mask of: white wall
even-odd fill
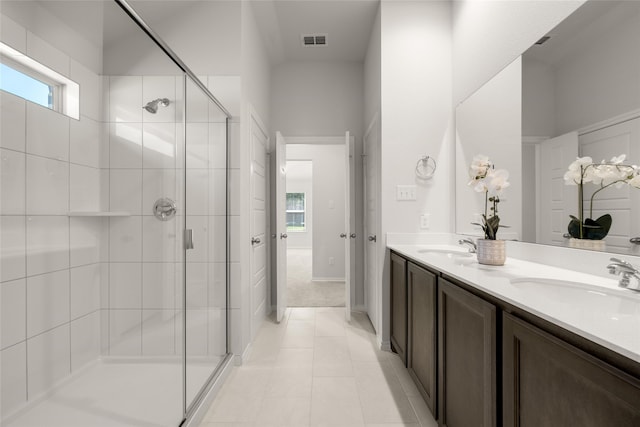
[[[345,245],[344,240],[338,236],[344,231],[345,209],[345,199],[344,190],[345,186],[344,145],[298,144],[288,144],[287,149],[287,160],[311,160],[313,164],[313,181],[312,185],[313,199],[313,219],[312,252],[313,264],[311,277],[315,280],[344,280],[345,274]]]
[[[582,28],[580,33],[564,39],[566,55],[550,65],[524,55],[523,67],[523,134],[531,136],[557,136],[619,115],[640,108],[640,81],[637,77],[640,73],[640,57],[629,53],[636,49],[640,39],[640,8],[635,3],[623,3],[604,14],[587,28]]]
[[[100,2],[90,2],[84,3],[80,6],[71,2],[41,2],[34,8],[35,2],[19,1],[2,1],[1,8],[2,14],[11,18],[12,22],[3,22],[1,31],[4,42],[23,52],[23,46],[13,46],[21,41],[13,39],[14,23],[23,28],[29,28],[31,33],[40,39],[46,40],[46,44],[40,46],[42,56],[48,56],[47,47],[54,46],[53,56],[49,56],[49,67],[63,74],[59,67],[64,64],[57,52],[61,52],[77,61],[95,73],[101,73],[103,61],[102,48],[104,3]],[[114,4],[107,7],[118,7]]]
[[[350,131],[355,140],[354,161],[355,190],[352,196],[353,215],[355,219],[355,231],[358,236],[355,242],[356,252],[355,264],[351,273],[355,286],[352,304],[357,307],[362,307],[364,303],[363,272],[363,246],[362,205],[362,164],[361,160],[364,110],[364,77],[363,64],[355,62],[285,62],[274,68],[272,74],[272,91],[271,114],[272,132],[279,131],[286,136],[340,136]]]
[[[249,270],[251,251],[250,237],[251,223],[250,207],[251,183],[251,137],[250,132],[251,114],[256,115],[263,124],[267,135],[271,131],[269,110],[270,104],[270,65],[263,42],[259,34],[251,2],[242,2],[241,15],[241,113],[239,123],[236,119],[232,130],[233,142],[231,150],[232,184],[232,193],[237,194],[239,200],[232,200],[232,205],[237,209],[231,219],[232,250],[231,299],[232,308],[231,351],[238,356],[237,362],[241,362],[240,358],[244,355],[257,331],[257,327],[252,327],[251,290],[251,274]],[[259,296],[254,296],[252,300],[261,300]],[[267,294],[270,287],[266,287]],[[267,311],[271,308],[265,307]]]
[[[625,7],[613,12],[619,14],[613,26],[589,38],[582,50],[569,55],[557,65],[555,85],[556,92],[557,134],[558,135],[640,108],[640,55],[630,53],[637,51],[640,40],[640,9],[634,5],[633,9]]]
[[[453,102],[457,104],[476,90],[525,51],[534,43],[582,4],[583,0],[549,1],[492,1],[462,0],[453,2],[453,75],[454,83]]]
[[[382,236],[390,232],[414,233],[430,231],[450,231],[452,227],[452,160],[451,53],[450,2],[383,1],[381,5],[381,100],[381,226]],[[424,182],[418,180],[415,174],[416,163],[424,154],[432,157],[438,162],[438,170],[431,180]],[[388,341],[389,314],[388,269],[382,276],[382,341]],[[417,185],[417,201],[396,201],[396,185]],[[429,230],[420,230],[420,216],[429,212],[431,224]]]
[[[162,39],[168,42],[170,46],[195,74],[210,75],[239,75],[242,64],[242,52],[240,48],[242,34],[241,17],[241,2],[235,1],[168,0],[160,1],[134,0],[129,2]]]
[[[313,173],[312,175],[313,162],[309,160],[301,160],[299,161],[287,159],[286,193],[305,193],[305,231],[287,231],[288,236],[287,241],[287,248],[297,248],[312,249],[313,217]]]
[[[381,17],[379,8],[371,33],[364,64],[364,124],[365,128],[369,125],[376,115],[380,115],[381,103]]]
[[[523,55],[522,60],[522,136],[552,137],[557,135],[556,130],[556,109],[555,100],[556,94],[555,79],[553,67],[540,61],[534,59]]]
[[[489,82],[456,107],[456,233],[482,235],[482,230],[471,223],[481,221],[480,215],[484,214],[485,204],[485,193],[478,193],[466,184],[470,181],[469,166],[474,156],[480,154],[487,155],[497,169],[506,169],[509,173],[510,186],[500,198],[498,209],[501,224],[510,226],[499,230],[498,236],[502,238],[522,238],[522,143],[521,131],[522,61],[518,58]],[[535,197],[534,193],[526,197]]]
[[[447,172],[451,159],[451,85],[449,7],[448,2],[383,2],[381,8],[382,30],[382,154],[382,232],[420,232],[420,214],[430,213],[430,231],[447,231],[451,230],[450,209],[450,190],[451,178]],[[432,180],[422,182],[416,177],[415,168],[417,161],[427,154],[437,161],[439,168]],[[396,201],[396,185],[417,185],[417,201]]]

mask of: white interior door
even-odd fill
[[[618,189],[614,187],[606,189],[596,195],[593,208],[593,220],[608,212],[612,217],[612,226],[606,238],[607,249],[627,250],[633,245],[629,242],[630,238],[640,236],[640,190],[625,186]],[[622,154],[627,154],[625,164],[634,165],[640,164],[640,118],[631,120],[581,135],[579,139],[580,156],[591,156],[595,164],[603,160],[608,161],[613,157]],[[590,197],[597,187],[590,184],[585,186],[584,197],[585,217],[589,216]]]
[[[345,135],[345,188],[344,192],[345,196],[345,224],[344,228],[345,252],[345,317],[348,322],[351,318],[351,268],[352,264],[351,259],[351,252],[352,243],[355,239],[356,235],[351,226],[351,187],[350,183],[351,179],[351,161],[352,147],[350,133],[347,131]]]
[[[378,257],[377,214],[377,177],[376,172],[377,158],[378,128],[376,120],[365,135],[364,142],[363,172],[364,194],[364,214],[365,236],[367,239],[364,243],[365,252],[364,260],[365,264],[364,275],[365,287],[364,292],[368,316],[377,332],[379,329],[378,320],[379,318],[378,301],[378,284],[377,261]]]
[[[275,153],[276,195],[276,268],[277,285],[276,286],[277,293],[276,298],[276,319],[279,323],[284,316],[287,306],[287,298],[286,294],[287,284],[287,253],[286,206],[286,143],[284,138],[279,131],[276,135]]]
[[[256,334],[267,313],[267,294],[268,290],[267,283],[267,218],[266,211],[267,201],[266,195],[267,189],[267,154],[266,154],[268,139],[260,120],[252,112],[251,119],[251,219],[250,228],[252,249],[250,261],[251,267],[251,298],[252,324],[251,333],[253,338]]]
[[[540,227],[538,233],[538,243],[551,244],[565,244],[564,234],[568,232],[567,226],[570,220],[569,215],[577,216],[577,187],[564,184],[564,176],[568,165],[574,161],[578,155],[578,132],[571,132],[545,141],[540,144],[540,164],[538,170],[538,182],[540,186],[540,199],[538,215]]]

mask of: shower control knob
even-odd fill
[[[156,201],[153,208],[153,212],[155,217],[161,221],[167,221],[174,217],[176,213],[176,203],[172,200],[168,198],[161,198]]]

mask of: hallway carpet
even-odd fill
[[[311,271],[312,267],[312,251],[309,249],[287,249],[287,306],[292,307],[343,307],[345,304],[345,285],[344,281],[311,281],[312,275]]]

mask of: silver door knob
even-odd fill
[[[347,238],[347,234],[345,233],[341,233],[340,236],[340,238],[345,238],[345,239]]]
[[[355,239],[356,237],[356,233],[351,233],[350,236],[351,239]]]
[[[372,242],[376,242],[377,240],[377,236],[375,235],[372,235],[368,236],[368,241]]]
[[[640,237],[634,237],[629,240],[632,244],[640,245]]]
[[[261,242],[260,238],[255,238],[254,236],[251,240],[251,244],[253,245],[258,244]]]
[[[281,233],[280,236],[281,239],[287,239],[288,235],[285,233]]]

